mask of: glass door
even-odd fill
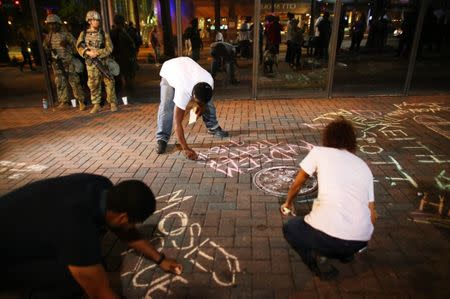
[[[360,95],[378,95],[403,94],[409,63],[419,11],[418,1],[412,0],[399,1],[395,0],[375,0],[371,1],[343,1],[339,30],[338,46],[335,67],[333,87],[333,96]]]
[[[246,98],[251,97],[252,73],[253,18],[254,6],[254,0],[218,0],[214,1],[206,0],[183,1],[182,9],[183,49],[183,55],[191,57],[212,74],[215,81],[215,99]]]
[[[262,0],[260,12],[260,37],[259,48],[260,56],[257,80],[258,98],[285,97],[293,97],[315,95],[325,96],[328,83],[330,46],[334,13],[334,1],[291,1],[283,2],[268,0]]]

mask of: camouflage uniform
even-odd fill
[[[54,50],[59,59],[61,59],[67,78],[64,76],[64,72],[58,66],[54,57],[51,64],[54,72],[55,83],[58,97],[61,106],[69,102],[69,93],[68,84],[70,84],[74,96],[80,104],[80,109],[84,104],[84,92],[80,83],[80,79],[76,71],[73,61],[76,52],[75,45],[75,39],[71,33],[61,30],[54,32],[50,32],[47,36],[44,42],[44,48],[49,58],[55,55],[50,52]],[[47,23],[54,21],[60,22],[59,18],[55,15],[51,18],[47,18]]]
[[[100,104],[101,100],[101,81],[103,80],[106,90],[108,103],[112,104],[116,104],[115,84],[114,79],[111,80],[103,76],[102,74],[92,62],[90,58],[85,53],[87,49],[96,49],[99,53],[98,57],[106,67],[106,60],[111,54],[113,49],[112,42],[108,34],[88,29],[88,30],[81,32],[76,45],[79,54],[85,58],[88,75],[88,83],[91,93],[91,100],[93,104]],[[87,48],[83,47],[84,42]]]

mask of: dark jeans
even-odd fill
[[[291,49],[289,61],[290,64],[294,64],[297,68],[300,64],[300,62],[302,51],[301,46],[300,44],[291,42]]]
[[[350,50],[357,49],[355,50],[359,50],[360,49],[360,45],[362,41],[363,37],[363,35],[357,34],[353,34],[351,39],[351,43]]]
[[[18,264],[8,265],[0,270],[1,288],[5,287],[12,290],[16,289],[29,290],[29,298],[36,299],[67,299],[80,298],[84,293],[69,271],[67,266],[60,263],[56,260],[50,259],[40,259],[42,260],[24,261]]]
[[[239,51],[241,55],[241,57],[246,58],[251,58],[252,56],[252,45],[250,41],[248,40],[241,40],[243,41],[239,41]]]
[[[200,58],[200,48],[192,48],[192,52],[191,57],[194,61],[198,61]]]
[[[292,51],[293,53],[293,42],[290,40],[288,40],[287,43],[287,48],[286,52],[285,61],[286,62],[290,64],[293,64],[292,55],[293,57]]]
[[[328,235],[320,231],[315,229],[305,222],[302,217],[296,217],[284,224],[283,231],[285,238],[292,247],[301,257],[303,261],[310,269],[314,267],[315,259],[316,254],[330,258],[344,259],[351,256],[361,249],[367,246],[367,241],[352,241],[339,239]]]

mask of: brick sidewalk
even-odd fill
[[[201,121],[186,130],[187,140],[203,159],[196,162],[186,160],[171,140],[168,154],[157,156],[154,150],[157,104],[142,104],[125,106],[117,114],[106,110],[94,116],[71,109],[53,112],[36,108],[0,109],[0,195],[34,180],[79,172],[88,172],[107,176],[114,182],[134,178],[149,184],[158,198],[157,213],[142,226],[142,230],[156,246],[183,263],[185,272],[177,277],[163,273],[150,262],[127,250],[109,234],[104,239],[108,265],[114,284],[128,298],[390,298],[450,298],[450,241],[448,231],[426,224],[409,221],[408,214],[419,206],[419,193],[439,187],[449,190],[450,96],[434,97],[277,100],[269,101],[218,101],[216,105],[221,126],[231,132],[231,138],[221,140],[210,137]],[[311,144],[320,144],[320,128],[337,115],[344,115],[358,126],[359,146],[358,155],[367,161],[376,179],[375,188],[378,218],[373,238],[366,253],[360,255],[350,264],[333,263],[340,271],[339,279],[324,283],[312,276],[283,238],[281,228],[284,220],[278,211],[281,198],[265,193],[255,186],[253,179],[259,170],[275,166],[295,166],[306,154]],[[298,213],[307,213],[311,203],[296,203]]]

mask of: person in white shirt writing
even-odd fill
[[[218,122],[216,114],[216,110],[212,100],[214,81],[211,74],[189,57],[179,57],[168,60],[164,63],[160,72],[161,80],[160,87],[161,93],[158,114],[156,140],[157,138],[157,146],[156,150],[158,154],[163,154],[166,150],[167,146],[172,130],[172,125],[175,118],[175,133],[185,155],[188,159],[197,160],[197,153],[189,147],[186,141],[182,125],[182,121],[189,102],[193,102],[193,108],[197,117],[201,116],[208,130],[208,133],[221,138],[229,136],[228,132],[222,130]]]

